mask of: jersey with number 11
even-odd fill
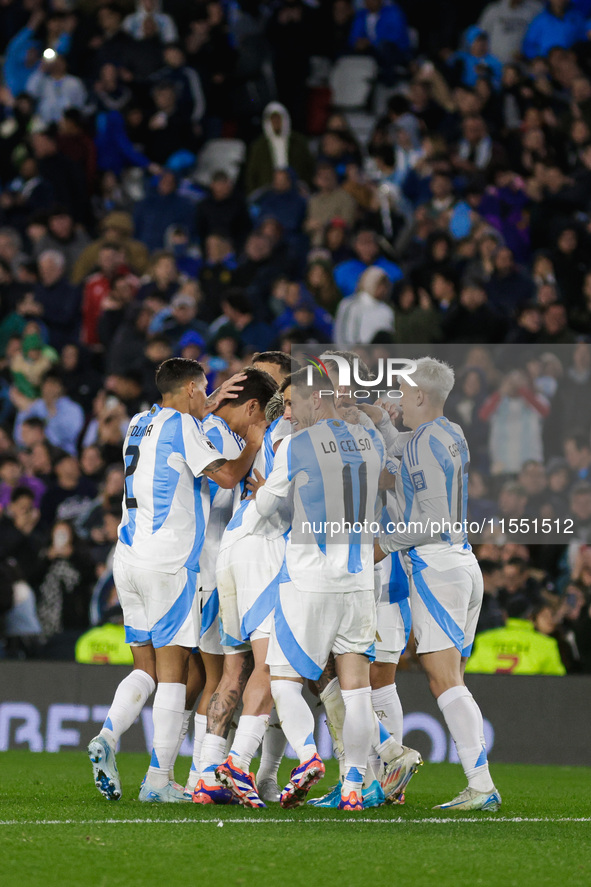
[[[205,468],[222,456],[206,435],[200,422],[190,415],[155,405],[150,410],[138,414],[132,419],[123,444],[125,470],[123,516],[118,532],[117,556],[127,564],[164,573],[175,573],[183,567],[197,571],[208,518],[209,496],[204,496],[200,476]]]

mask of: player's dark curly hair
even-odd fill
[[[161,364],[156,371],[155,381],[159,392],[163,395],[169,394],[175,392],[185,383],[204,375],[204,368],[198,361],[190,359],[176,357],[168,359]]]

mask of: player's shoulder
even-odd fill
[[[433,433],[434,423],[430,422],[419,426],[408,440],[404,448],[404,455],[406,459],[411,466],[418,463],[423,455],[430,449],[431,439]]]

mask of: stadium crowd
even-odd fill
[[[357,2],[138,0],[137,5],[86,0],[6,0],[0,7],[0,49],[4,57],[0,103],[0,609],[4,613],[4,654],[72,658],[76,638],[110,614],[112,552],[120,519],[123,476],[121,445],[131,415],[158,400],[154,369],[171,355],[200,359],[213,388],[262,351],[312,343],[457,346],[459,382],[449,404],[449,416],[465,428],[472,455],[470,506],[474,519],[491,518],[491,533],[476,548],[486,580],[481,630],[500,628],[507,618],[532,621],[538,632],[555,636],[566,671],[591,671],[591,122],[591,2],[500,0],[496,2]],[[573,518],[575,532],[569,545],[522,544],[499,535],[498,521],[503,517]]]

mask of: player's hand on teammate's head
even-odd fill
[[[223,382],[221,386],[208,397],[206,401],[206,405],[209,411],[214,411],[224,399],[235,399],[244,388],[240,383],[244,381],[247,377],[242,371],[235,374]]]
[[[265,484],[265,479],[257,469],[254,469],[254,474],[247,478],[245,484],[251,495],[245,498],[250,499],[254,499],[259,488]]]

